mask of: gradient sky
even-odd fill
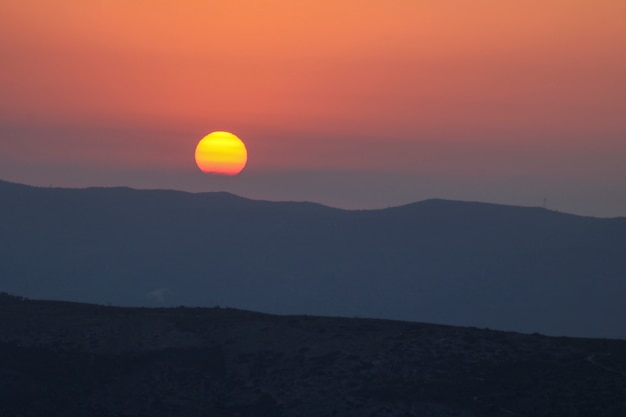
[[[596,216],[626,216],[626,0],[402,0],[388,1],[358,0],[175,1],[171,0],[3,0],[0,9],[0,179],[43,186],[124,186],[202,191],[227,190],[247,197],[277,200],[308,200],[345,208],[387,207],[432,197],[536,206],[544,204],[555,210]],[[214,130],[232,131],[246,142],[250,163],[241,175],[227,179],[200,173],[192,158],[199,138]]]

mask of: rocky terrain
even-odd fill
[[[0,415],[4,417],[95,416],[222,416],[342,416],[503,416],[595,416],[626,416],[626,340],[558,338],[481,329],[384,320],[299,316],[278,316],[224,308],[125,308],[52,301],[32,301],[4,294],[0,298]]]

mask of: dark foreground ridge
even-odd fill
[[[479,329],[395,321],[297,316],[277,316],[224,308],[125,308],[63,302],[27,300],[0,294],[0,413],[3,417],[98,416],[194,417],[207,416],[270,416],[274,417],[367,416],[507,416],[601,417],[626,415],[626,341],[593,339],[558,338]]]

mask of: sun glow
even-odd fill
[[[195,161],[200,170],[207,173],[232,176],[237,175],[243,170],[247,162],[247,151],[243,142],[235,135],[231,133],[223,131],[217,131],[209,134],[202,138],[198,144],[195,151]]]

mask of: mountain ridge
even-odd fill
[[[626,338],[626,308],[621,300],[626,291],[626,218],[607,219],[570,215],[539,208],[434,200],[386,209],[348,211],[310,203],[254,201],[228,194],[194,193],[123,189],[53,189],[4,184],[0,189],[0,290],[29,297],[141,306],[205,306],[218,305],[283,314],[305,314],[374,317],[473,326],[559,335]]]
[[[622,219],[626,220],[626,216],[600,217],[558,211],[538,206],[521,206],[501,203],[485,202],[470,200],[458,200],[439,198],[431,198],[383,208],[353,209],[345,209],[305,200],[299,201],[285,200],[277,201],[273,200],[255,199],[224,191],[209,191],[195,192],[163,188],[146,189],[123,186],[100,186],[76,187],[37,186],[7,181],[0,179],[0,187],[10,187],[15,189],[26,188],[41,190],[55,190],[78,191],[84,190],[116,192],[115,191],[149,193],[154,194],[167,193],[200,197],[209,197],[228,198],[234,201],[239,200],[259,203],[276,204],[310,205],[338,211],[359,212],[376,212],[390,210],[408,210],[425,206],[447,205],[511,208],[522,210],[531,210],[539,212],[557,213],[561,215],[600,219]]]

